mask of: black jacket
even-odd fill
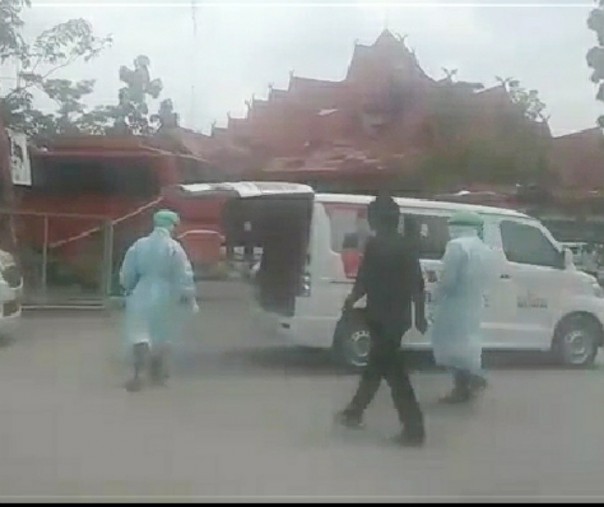
[[[372,238],[368,241],[363,258],[352,293],[352,297],[355,301],[366,295],[367,299],[367,318],[372,321],[377,322],[385,326],[396,326],[400,328],[401,334],[407,331],[412,325],[412,303],[415,302],[416,318],[424,318],[424,282],[421,270],[417,249],[406,241],[400,234],[395,232],[388,234],[382,234]]]

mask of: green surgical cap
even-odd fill
[[[454,214],[449,220],[449,225],[463,226],[474,227],[482,227],[484,222],[482,217],[478,214],[473,212],[465,212],[461,211]]]
[[[180,218],[178,214],[170,210],[160,210],[154,214],[153,222],[156,227],[169,228],[176,226],[180,223]]]

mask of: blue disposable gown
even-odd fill
[[[481,375],[482,338],[481,329],[484,304],[484,296],[491,278],[493,255],[491,249],[477,236],[476,232],[471,230],[449,241],[443,260],[443,269],[434,298],[435,308],[431,332],[431,337],[434,357],[437,364],[450,368],[463,370]]]
[[[182,324],[187,313],[191,313],[195,305],[195,297],[196,291],[191,264],[181,245],[171,237],[168,230],[158,227],[148,236],[140,239],[133,244],[127,252],[121,268],[120,281],[127,294],[126,301],[125,330],[127,344],[131,346],[140,343],[149,343],[150,347],[168,345],[180,334]]]

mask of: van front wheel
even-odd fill
[[[365,367],[368,361],[370,345],[370,336],[369,331],[360,318],[351,317],[339,322],[334,342],[334,347],[338,362],[347,368],[358,371]]]
[[[553,350],[556,357],[560,363],[566,366],[578,368],[591,366],[594,362],[601,339],[601,330],[596,322],[591,318],[581,315],[573,315],[563,320],[557,328],[553,346]]]

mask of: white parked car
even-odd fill
[[[0,250],[0,338],[5,339],[11,339],[15,337],[21,320],[22,310],[21,304],[22,300],[23,282],[22,276],[19,268],[12,254],[4,251]]]

